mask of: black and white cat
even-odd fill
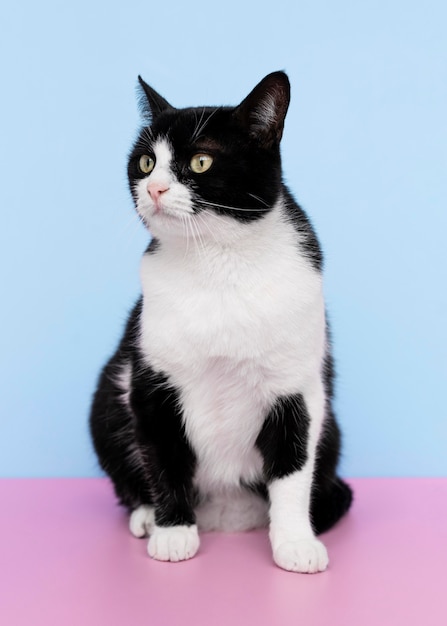
[[[245,530],[269,524],[274,561],[285,570],[316,573],[328,566],[327,550],[315,535],[329,529],[351,506],[351,489],[336,474],[341,437],[332,410],[333,372],[322,287],[322,254],[312,226],[283,183],[279,147],[290,96],[289,78],[281,71],[266,76],[237,107],[174,108],[140,78],[147,125],[142,130],[130,156],[128,168],[129,184],[139,215],[153,236],[141,264],[142,296],[131,313],[121,343],[100,377],[90,416],[91,433],[102,468],[111,476],[119,500],[130,512],[130,531],[137,537],[149,535],[148,552],[154,559],[178,561],[193,558],[199,547],[199,530]]]

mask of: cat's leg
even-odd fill
[[[323,379],[326,395],[326,407],[324,425],[318,443],[311,499],[311,513],[312,525],[317,535],[332,528],[349,509],[353,500],[353,493],[351,487],[337,476],[337,466],[339,461],[341,445],[341,435],[332,406],[332,400],[334,393],[334,365],[331,353],[327,351],[323,369]]]
[[[134,377],[131,398],[131,404],[137,420],[138,437],[150,476],[150,490],[154,505],[153,520],[149,519],[151,514],[150,510],[134,511],[134,520],[137,532],[142,528],[150,531],[148,554],[155,559],[165,561],[181,561],[194,557],[199,547],[199,538],[194,510],[193,478],[195,466],[195,457],[184,434],[179,396],[175,389],[168,385],[164,377],[140,366],[137,370],[138,374]]]
[[[332,410],[330,400],[327,398],[327,407],[324,425],[319,441],[317,450],[316,465],[313,477],[313,485],[311,499],[311,513],[312,525],[317,535],[332,528],[349,509],[352,503],[353,495],[351,487],[337,476],[337,466],[340,454],[341,440],[340,432]]]
[[[140,512],[137,516],[131,515],[130,530],[135,536],[142,536],[143,528],[137,529],[142,523],[142,510],[149,510],[152,501],[146,474],[145,464],[137,443],[132,411],[127,399],[130,392],[129,371],[129,363],[118,355],[113,357],[103,370],[93,400],[89,420],[90,430],[95,450],[102,469],[106,472],[111,480],[117,497],[122,505],[129,511]]]
[[[267,418],[257,442],[263,456],[268,483],[268,489],[270,501],[270,537],[275,563],[284,569],[304,573],[313,573],[325,570],[328,564],[328,557],[325,545],[315,537],[310,518],[310,501],[317,446],[325,413],[325,396],[322,381],[317,381],[302,394],[280,398]]]

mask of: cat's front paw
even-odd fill
[[[148,552],[151,557],[157,560],[177,562],[192,558],[197,553],[200,543],[197,527],[196,525],[189,526],[155,527],[148,543]]]
[[[140,538],[150,535],[155,523],[155,516],[153,507],[146,505],[142,505],[132,511],[129,520],[129,529],[133,536]]]
[[[273,557],[276,564],[283,569],[301,573],[315,573],[323,571],[327,568],[329,561],[326,548],[322,542],[314,538],[296,540],[282,543],[273,550]]]

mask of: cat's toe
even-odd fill
[[[191,526],[155,527],[148,543],[148,552],[151,557],[157,560],[176,562],[186,560],[191,558],[197,553],[200,542],[196,524]]]
[[[323,543],[316,538],[311,538],[281,543],[274,551],[273,555],[275,563],[283,569],[301,573],[315,573],[323,571],[327,568],[329,561],[327,551]]]
[[[129,528],[132,535],[138,538],[141,538],[149,535],[154,525],[154,508],[143,504],[142,506],[140,506],[131,513],[129,520]]]

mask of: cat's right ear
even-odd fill
[[[282,137],[284,122],[290,99],[290,85],[287,75],[281,71],[268,74],[252,91],[234,111],[234,115],[240,124],[247,129],[251,137],[266,147],[271,147],[280,143]]]
[[[139,105],[143,118],[150,123],[157,118],[159,114],[167,110],[173,110],[174,108],[159,94],[144,81],[141,76],[138,76],[140,91]]]

